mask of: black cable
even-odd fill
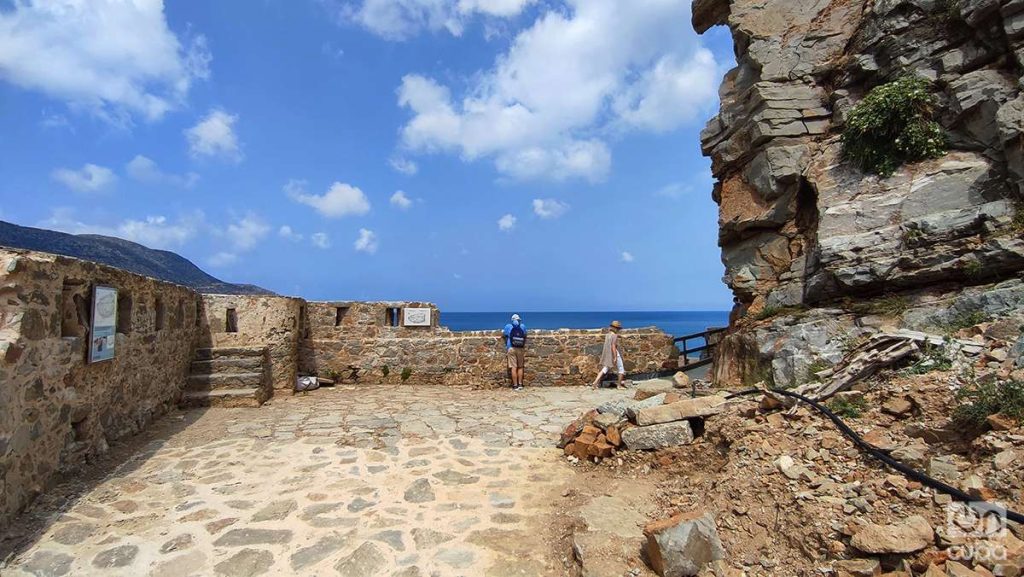
[[[816,401],[795,392],[779,389],[769,389],[770,392],[799,400],[806,403],[829,418],[843,434],[849,438],[861,449],[890,468],[894,469],[910,479],[914,480],[963,502],[987,502],[980,498],[976,498],[954,487],[933,478],[894,459],[878,448],[864,440],[829,409]],[[1017,523],[1024,523],[1024,515],[990,504],[993,510],[1005,512],[1005,517]],[[762,389],[753,388],[728,395],[729,399],[752,394],[765,393]]]

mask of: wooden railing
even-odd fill
[[[711,363],[713,359],[713,352],[721,337],[727,329],[723,327],[711,327],[702,332],[673,338],[674,343],[682,343],[681,351],[683,367],[690,368],[694,368]],[[688,343],[698,339],[703,339],[703,344],[691,348]],[[700,353],[700,355],[696,360],[691,360],[690,353]]]

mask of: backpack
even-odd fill
[[[509,335],[511,344],[513,348],[524,348],[526,343],[526,333],[521,325],[513,325]]]

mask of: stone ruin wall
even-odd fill
[[[337,376],[343,384],[401,384],[468,385],[484,387],[505,386],[508,382],[502,331],[453,332],[441,326],[438,308],[430,303],[386,303],[310,302],[306,306],[307,323],[300,353],[300,373]],[[530,330],[525,378],[528,385],[555,386],[588,384],[596,375],[605,332],[598,330],[563,330],[552,331]],[[649,372],[674,363],[679,354],[670,336],[657,329],[637,329],[622,331],[621,340],[627,372]],[[432,327],[386,326],[388,308],[431,307]],[[407,379],[403,381],[402,372],[410,368]],[[345,309],[339,324],[339,308]]]
[[[1024,188],[1024,94],[1020,80],[1024,66],[1024,3],[1019,0],[694,0],[693,27],[701,33],[718,24],[730,27],[738,66],[726,74],[720,89],[721,109],[701,134],[703,152],[712,159],[725,281],[750,311],[719,351],[714,374],[723,385],[755,380],[766,371],[780,384],[794,383],[817,357],[833,362],[841,355],[842,339],[885,326],[927,326],[922,319],[970,306],[986,314],[1014,313],[1006,304],[1019,301],[1018,296],[985,305],[964,287],[997,287],[1000,292],[1020,293],[1013,280],[1024,268],[1024,240],[1019,229]],[[929,78],[939,102],[937,119],[949,137],[949,152],[943,157],[902,167],[889,179],[866,175],[842,158],[840,140],[844,116],[872,87],[895,79],[906,72]],[[889,320],[851,312],[849,304],[895,294],[906,300],[910,310]],[[785,306],[806,312],[760,323],[753,318],[766,309],[787,312]]]
[[[456,333],[439,326],[439,310],[429,303],[308,302],[296,298],[269,296],[201,295],[190,289],[91,262],[39,252],[0,248],[0,522],[7,522],[47,486],[57,473],[71,471],[106,452],[111,442],[137,432],[179,402],[198,347],[266,347],[267,382],[278,392],[292,392],[297,374],[337,373],[342,383],[392,383],[496,386],[506,384],[504,352],[500,331]],[[603,337],[601,331],[531,331],[527,376],[531,385],[583,385],[593,378]],[[87,364],[87,340],[93,285],[117,287],[119,299],[115,357],[109,361]],[[658,369],[678,356],[670,336],[653,329],[623,331],[626,368],[643,372]],[[386,326],[386,309],[412,306],[432,308],[432,327]],[[227,310],[234,309],[233,331],[228,330]],[[412,370],[406,382],[400,377],[404,368]],[[338,307],[347,309],[339,323]],[[390,374],[384,378],[382,367],[390,366]]]
[[[202,309],[197,345],[201,348],[236,347],[265,347],[267,351],[265,357],[266,379],[274,391],[292,391],[296,382],[298,363],[299,324],[304,301],[297,298],[273,296],[227,295],[207,295],[201,295]],[[235,322],[234,331],[229,331],[227,316],[229,310],[234,310]]]
[[[136,433],[178,401],[188,373],[196,331],[197,295],[189,289],[85,261],[42,253],[0,249],[0,523],[5,522],[43,490],[56,472],[70,470],[107,451],[109,442]],[[87,364],[87,337],[93,284],[111,285],[119,290],[119,318],[114,360]],[[162,328],[156,328],[158,314],[162,317]]]

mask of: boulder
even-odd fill
[[[906,398],[895,398],[889,400],[883,404],[882,409],[883,412],[897,417],[909,414],[913,409],[913,403]]]
[[[991,428],[996,431],[1007,431],[1019,426],[1019,421],[1016,419],[1002,413],[997,413],[987,417],[986,421]]]
[[[913,516],[906,519],[903,523],[895,525],[880,525],[869,523],[858,528],[851,541],[851,545],[860,551],[871,554],[905,554],[917,552],[928,546],[934,539],[934,532],[927,520],[920,516]]]
[[[875,559],[853,559],[849,560],[836,561],[833,567],[836,573],[837,577],[878,577],[881,573],[881,565],[879,560]]]
[[[677,371],[673,377],[674,386],[677,388],[691,388],[691,379],[686,373],[682,371]]]
[[[661,577],[677,577],[698,575],[703,567],[711,563],[725,558],[725,551],[717,533],[717,528],[713,518],[709,513],[696,512],[676,515],[671,518],[650,523],[643,529],[646,540],[644,547],[647,559],[652,569]]]
[[[683,421],[629,428],[622,432],[622,440],[626,447],[633,450],[651,450],[677,446],[691,443],[694,439],[693,432],[688,421]]]
[[[623,398],[607,402],[597,407],[597,412],[601,414],[614,414],[620,417],[624,417],[628,409],[632,409],[636,410],[648,407],[658,406],[664,403],[665,394],[661,394],[639,401]]]
[[[672,381],[661,379],[653,379],[641,383],[637,388],[634,398],[636,400],[642,400],[656,396],[665,393],[671,393],[674,388]]]
[[[728,401],[725,397],[717,396],[700,397],[692,399],[687,399],[670,404],[630,411],[627,413],[631,420],[641,426],[672,422],[690,418],[703,417],[719,414],[725,410],[725,405]]]

